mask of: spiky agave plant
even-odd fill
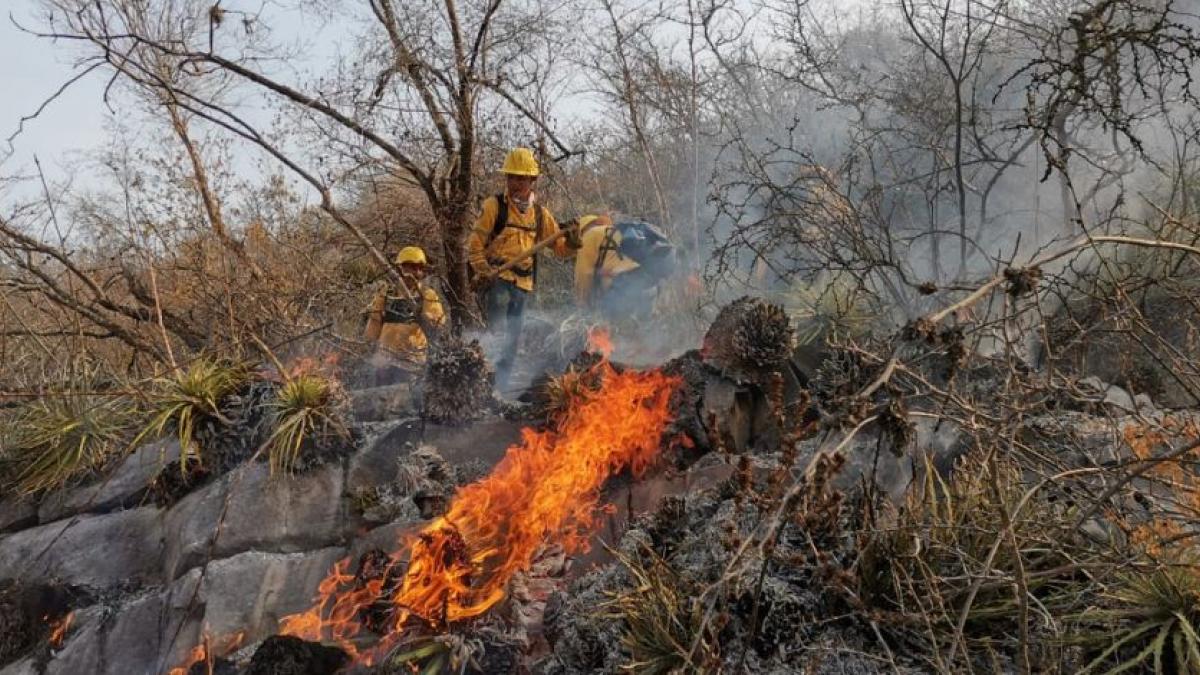
[[[827,336],[856,337],[868,331],[872,324],[880,314],[876,299],[859,285],[848,273],[836,274],[822,283],[798,284],[779,295],[778,300],[795,322],[797,345],[809,345]]]
[[[1118,574],[1115,583],[1102,597],[1107,607],[1087,610],[1075,616],[1067,642],[1087,646],[1105,647],[1079,672],[1083,674],[1099,672],[1113,673],[1135,671],[1139,672],[1200,674],[1200,574],[1194,561],[1184,564],[1164,564],[1151,571]]]
[[[197,425],[205,419],[212,419],[227,424],[232,422],[222,414],[220,406],[223,399],[239,390],[250,381],[251,371],[245,364],[205,358],[194,360],[186,369],[176,370],[169,376],[156,379],[150,395],[151,419],[133,441],[135,446],[143,441],[163,436],[170,429],[174,429],[180,444],[180,470],[186,475],[189,467],[200,463],[200,449],[195,436]]]
[[[290,473],[296,468],[307,440],[333,435],[346,436],[348,432],[340,420],[336,410],[339,402],[337,383],[318,374],[304,373],[292,377],[279,388],[273,401],[268,404],[273,429],[264,446],[267,453],[272,475],[281,472]]]
[[[26,495],[54,490],[104,466],[129,448],[126,441],[136,418],[136,407],[125,397],[92,395],[74,392],[66,392],[42,397],[23,406],[11,419],[3,440],[5,446],[0,455],[3,471],[5,489]]]
[[[438,675],[449,665],[450,649],[448,645],[432,638],[426,638],[404,645],[403,649],[388,658],[387,663],[392,667],[398,669],[402,668],[409,672],[425,675]]]

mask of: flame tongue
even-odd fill
[[[187,675],[196,664],[206,664],[206,672],[211,673],[214,659],[222,655],[226,655],[238,649],[245,637],[245,631],[240,631],[216,640],[205,630],[202,635],[202,642],[192,649],[185,663],[168,671],[168,675]]]
[[[52,623],[50,627],[51,632],[48,640],[51,646],[56,649],[61,646],[74,620],[75,613],[72,611]]]
[[[509,581],[520,571],[529,569],[537,553],[547,544],[558,543],[569,553],[587,551],[589,534],[596,529],[600,488],[608,477],[627,468],[639,476],[655,458],[669,418],[669,400],[678,380],[656,371],[616,373],[605,360],[597,365],[603,384],[598,391],[586,393],[576,400],[551,431],[522,430],[522,444],[513,446],[489,476],[458,491],[446,512],[404,543],[409,555],[393,555],[393,559],[409,558],[403,582],[389,597],[395,611],[386,638],[369,654],[359,656],[351,641],[359,632],[359,612],[380,598],[382,581],[357,588],[347,573],[348,561],[341,561],[321,586],[317,605],[306,613],[284,618],[280,632],[312,640],[333,639],[364,665],[401,637],[406,623],[416,616],[437,628],[482,614],[504,598]]]

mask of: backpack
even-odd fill
[[[508,226],[508,207],[504,192],[495,195],[498,205],[498,212],[491,231],[485,244],[485,249],[489,248],[502,231]],[[543,207],[535,202],[533,206],[535,210],[535,239],[540,236],[543,228],[545,211]],[[536,285],[537,276],[537,256],[534,255],[531,274]],[[510,271],[519,276],[526,276],[522,272],[514,269]]]
[[[644,221],[621,221],[615,223],[606,235],[601,247],[596,265],[597,271],[602,266],[609,252],[614,251],[619,255],[634,261],[641,266],[652,268],[661,276],[666,276],[673,266],[675,248],[667,237],[660,229]],[[620,241],[617,242],[616,234],[620,234]]]

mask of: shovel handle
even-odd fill
[[[540,241],[532,247],[523,252],[517,256],[507,261],[499,267],[492,270],[484,276],[490,278],[497,276],[501,273],[509,270],[519,263],[531,257],[552,244],[565,235],[564,231],[561,230],[555,234]]]

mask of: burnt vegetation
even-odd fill
[[[674,380],[670,422],[650,472],[615,470],[592,569],[573,569],[544,550],[503,589],[505,601],[471,619],[407,615],[390,600],[411,561],[374,543],[350,551],[351,534],[319,543],[346,547],[345,583],[369,596],[345,618],[379,641],[404,617],[409,631],[372,665],[373,672],[701,673],[784,672],[1200,673],[1200,300],[1200,102],[1196,95],[1200,20],[1180,2],[1115,0],[1045,3],[909,0],[844,18],[834,2],[692,1],[651,5],[620,0],[300,3],[294,10],[349,39],[337,62],[321,62],[293,44],[277,4],[159,0],[32,0],[18,27],[76,58],[77,74],[107,77],[103,101],[128,121],[88,157],[86,187],[31,162],[0,165],[0,554],[80,489],[98,500],[118,468],[145,455],[158,462],[146,484],[78,514],[173,507],[220,480],[235,495],[244,469],[258,467],[278,490],[328,468],[342,488],[370,473],[343,505],[358,533],[436,518],[485,467],[455,465],[417,439],[383,461],[358,456],[364,436],[399,421],[442,432],[516,419],[545,434],[603,388],[601,356],[582,346],[596,319],[573,305],[571,264],[544,260],[516,372],[533,380],[520,402],[496,400],[489,343],[468,277],[463,241],[507,147],[532,146],[544,169],[537,195],[560,219],[608,210],[656,221],[678,246],[678,271],[659,288],[650,318],[613,317],[613,374],[656,368]],[[451,319],[407,382],[392,386],[401,403],[366,421],[361,398],[375,346],[363,338],[366,306],[381,284],[396,280],[395,251],[413,243],[425,248]],[[21,661],[52,673],[71,607],[93,602],[54,586],[0,586],[0,668]],[[255,635],[253,649],[193,659],[190,672],[307,673],[366,667],[341,647],[274,633]],[[448,526],[447,560],[478,584],[474,543]],[[309,544],[303,522],[269,553],[290,554]],[[670,485],[635,509],[632,486],[642,479]],[[227,496],[202,556],[221,550]],[[22,127],[50,119],[35,102]],[[5,565],[46,551],[14,548]]]

